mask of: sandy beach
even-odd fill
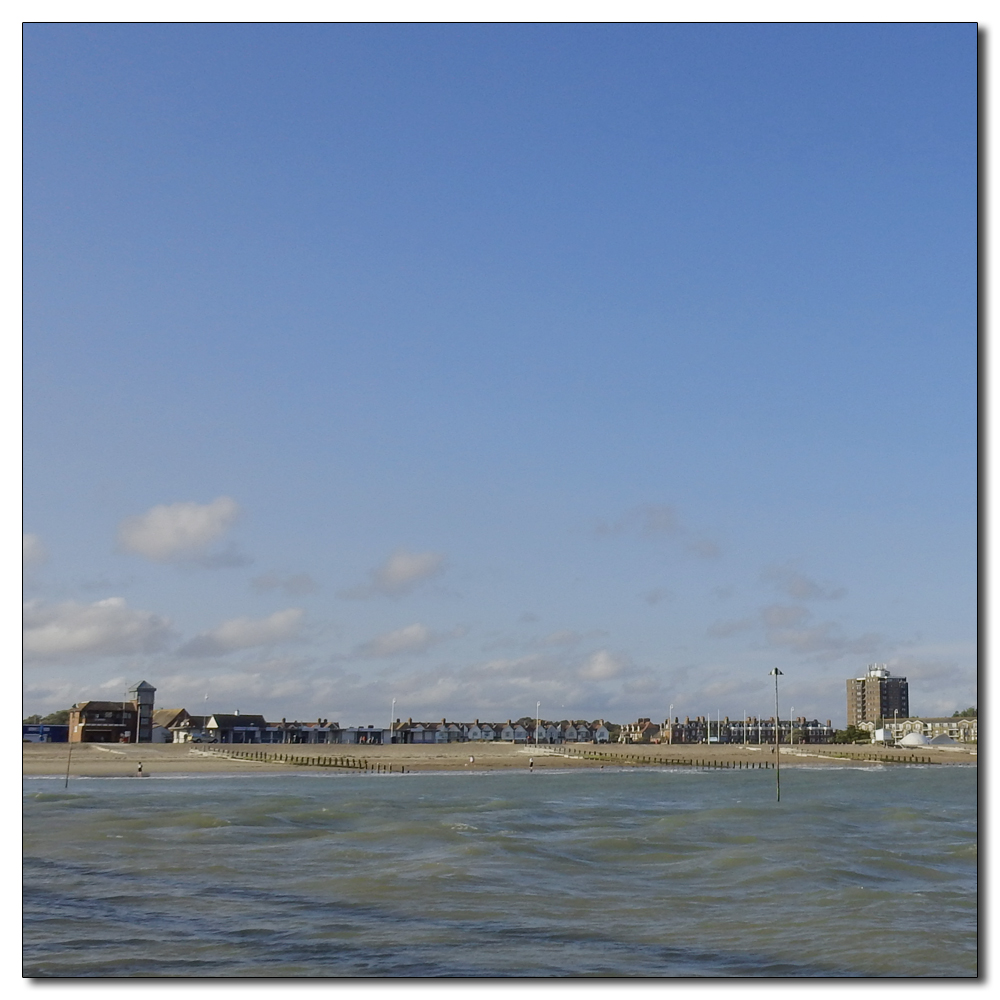
[[[177,744],[153,744],[137,745],[73,744],[70,762],[70,776],[114,777],[136,775],[141,761],[144,774],[266,773],[293,768],[301,770],[303,765],[245,760],[224,756],[225,749],[287,753],[299,756],[329,756],[348,757],[409,772],[452,770],[527,769],[533,759],[534,769],[616,766],[652,766],[672,760],[693,761],[742,766],[774,760],[773,747],[684,745],[573,745],[567,748],[515,744],[457,743],[438,745],[406,745],[372,746],[338,745],[237,746],[213,750],[203,745]],[[871,766],[873,757],[895,760],[927,760],[943,764],[977,764],[976,747],[942,748],[920,747],[914,753],[906,749],[865,746],[824,745],[781,747],[781,766],[838,765]],[[27,744],[23,744],[23,775],[28,776],[66,774],[69,744]],[[580,752],[600,754],[597,760],[575,756]]]

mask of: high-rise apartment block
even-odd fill
[[[859,726],[863,722],[879,722],[884,719],[892,720],[894,715],[905,719],[909,714],[907,678],[892,676],[884,664],[870,664],[864,677],[847,679],[847,725]]]

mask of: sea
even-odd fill
[[[774,772],[656,768],[376,774],[333,772],[116,778],[25,778],[23,974],[32,977],[971,977],[977,976],[977,768],[959,766],[825,766],[784,768],[777,802]]]

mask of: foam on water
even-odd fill
[[[32,976],[971,976],[976,974],[976,771],[970,767],[790,768],[782,775],[782,802],[775,804],[769,771],[567,771],[390,775],[320,774],[73,780],[67,793],[51,779],[25,780],[25,974]]]

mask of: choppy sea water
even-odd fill
[[[977,876],[976,769],[895,765],[866,768],[789,768],[782,772],[782,802],[776,804],[771,771],[597,770],[389,775],[317,774],[80,779],[32,778],[25,782],[24,971],[25,976],[366,977],[439,976],[653,976],[657,977],[974,976],[977,972]]]

